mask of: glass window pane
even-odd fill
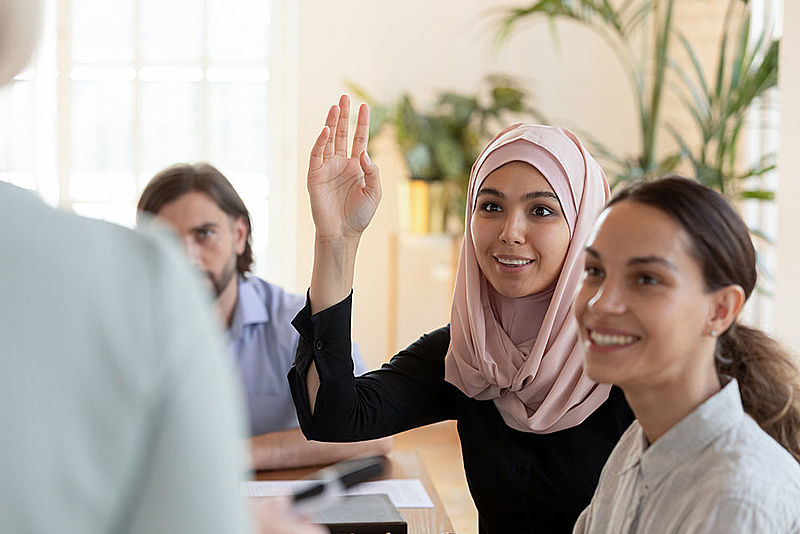
[[[114,223],[130,228],[134,227],[135,221],[135,205],[131,203],[76,203],[71,206],[77,214]]]
[[[176,60],[198,60],[202,57],[203,17],[202,2],[197,0],[141,0],[142,24],[142,56],[145,62],[154,62]]]
[[[209,83],[209,148],[212,161],[228,169],[233,173],[256,174],[267,174],[268,154],[267,137],[267,125],[268,87],[266,83]]]
[[[133,168],[134,94],[134,83],[120,81],[88,82],[79,81],[72,83],[71,131],[70,143],[73,169],[79,172],[128,171]]]
[[[137,195],[134,177],[131,173],[81,173],[70,173],[69,184],[70,198],[77,202],[106,202],[113,201],[127,203],[134,202]]]
[[[132,61],[135,56],[134,39],[135,17],[135,0],[72,0],[72,22],[71,33],[72,57],[75,62]]]
[[[32,81],[16,81],[0,91],[0,170],[35,170],[34,151],[34,123],[32,119],[34,115],[34,87]]]
[[[0,172],[0,181],[7,182],[22,188],[27,189],[35,192],[37,188],[36,173],[29,171],[12,171],[10,172]]]
[[[269,235],[269,218],[268,203],[266,199],[255,199],[251,197],[245,198],[243,195],[243,199],[250,212],[251,218],[253,237],[253,248],[255,259],[255,263],[254,270],[265,274],[269,269],[268,261],[271,256],[279,253],[275,250],[270,250]]]
[[[209,56],[212,61],[223,61],[251,59],[256,60],[264,60],[268,57],[269,49],[269,30],[271,10],[271,2],[264,0],[208,0],[209,13],[208,20],[208,46]]]
[[[162,168],[177,162],[194,162],[199,158],[200,132],[201,87],[199,83],[171,82],[142,82],[141,87],[140,110],[140,144],[142,148],[142,170],[150,176]]]

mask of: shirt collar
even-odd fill
[[[269,321],[269,311],[264,300],[259,294],[254,279],[250,277],[239,276],[238,281],[237,300],[233,316],[232,324],[228,330],[228,334],[231,339],[238,339],[244,327],[251,324],[262,324]]]
[[[644,483],[652,487],[677,466],[695,455],[736,424],[744,415],[738,384],[735,379],[731,379],[722,389],[703,403],[671,428],[654,443],[649,446],[639,426],[638,432],[641,439],[639,447],[634,448],[624,465],[623,470],[627,470],[639,464],[641,468]]]

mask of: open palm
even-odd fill
[[[326,124],[316,141],[311,152],[307,181],[312,213],[318,238],[331,239],[358,237],[368,225],[376,211],[382,194],[378,168],[369,159],[366,153],[369,127],[369,108],[363,104],[360,108],[351,152],[349,158],[347,151],[350,101],[344,94],[337,105],[332,106],[326,119]]]

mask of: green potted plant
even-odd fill
[[[582,134],[608,167],[614,184],[660,176],[674,170],[681,161],[689,160],[698,180],[734,198],[772,199],[772,192],[748,186],[746,180],[773,170],[773,157],[769,155],[752,167],[744,168],[737,157],[738,144],[748,109],[760,97],[777,83],[779,41],[771,37],[766,31],[754,36],[751,32],[750,6],[747,0],[729,0],[717,55],[717,64],[712,78],[703,71],[690,39],[673,24],[677,0],[629,0],[613,3],[606,0],[538,0],[526,6],[505,10],[501,16],[497,36],[499,44],[509,38],[521,21],[567,19],[585,25],[603,38],[614,52],[631,86],[639,122],[640,150],[637,154],[615,154],[590,135]],[[664,90],[672,86],[700,132],[700,144],[691,144],[662,114]],[[658,138],[663,133],[671,134],[680,148],[676,152],[660,156],[656,152]],[[691,64],[690,73],[680,67],[677,54],[686,54]]]
[[[637,154],[615,154],[588,132],[580,132],[591,150],[603,160],[613,186],[627,182],[658,177],[674,171],[682,163],[688,162],[696,180],[736,200],[773,201],[774,192],[763,188],[756,178],[775,169],[775,154],[767,154],[753,165],[743,164],[738,151],[749,108],[769,90],[777,86],[779,41],[767,29],[755,35],[751,32],[751,8],[749,0],[728,0],[712,75],[704,71],[690,38],[673,24],[677,0],[625,0],[613,3],[606,0],[537,0],[525,6],[503,10],[496,35],[499,45],[508,39],[521,21],[568,19],[584,25],[602,37],[614,53],[623,68],[633,93],[639,125],[640,149]],[[664,92],[668,87],[675,92],[697,130],[699,142],[692,142],[662,114]],[[675,152],[659,155],[655,152],[659,136],[665,133],[672,137],[679,148]],[[772,244],[772,239],[759,229],[751,227],[751,232],[766,245]],[[764,281],[772,280],[768,269],[760,263]],[[682,68],[678,53],[688,59],[689,69]],[[770,295],[769,288],[759,285],[759,292]]]

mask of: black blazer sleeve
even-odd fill
[[[450,339],[449,327],[444,327],[425,335],[413,344],[396,355],[379,369],[357,377],[353,376],[350,335],[352,294],[343,301],[314,315],[311,314],[309,300],[292,322],[300,336],[295,362],[287,375],[301,428],[307,438],[320,441],[354,441],[379,438],[424,425],[455,417],[455,397],[458,393],[454,387],[444,381],[444,360]],[[310,413],[306,383],[306,375],[312,360],[315,364],[320,378],[314,414]]]

